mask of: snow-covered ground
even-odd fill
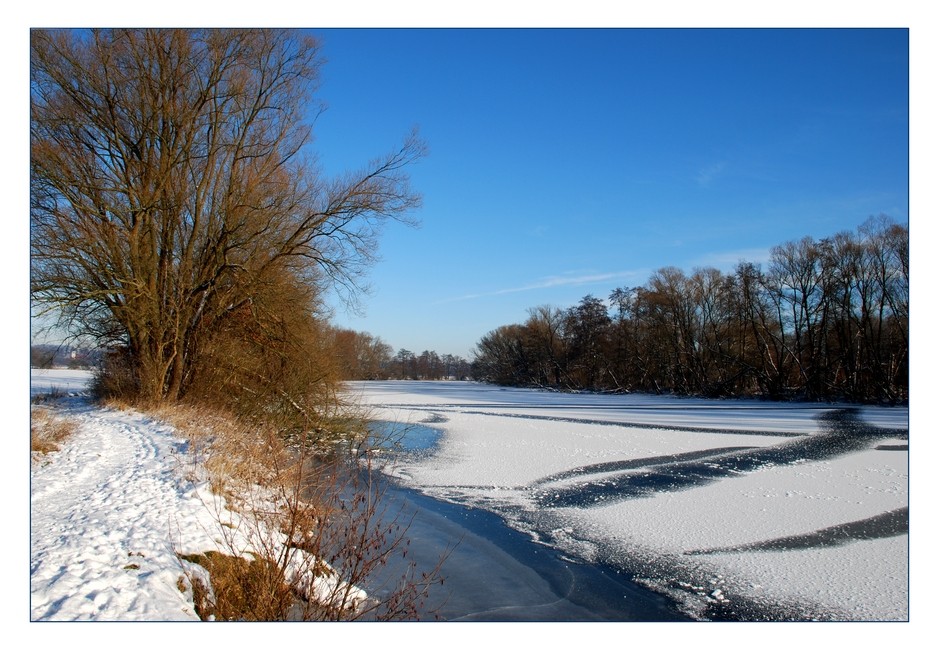
[[[436,453],[400,462],[392,470],[400,479],[432,496],[497,511],[512,525],[579,557],[621,565],[646,584],[675,598],[687,613],[700,618],[776,618],[881,621],[909,619],[908,448],[908,408],[846,408],[835,405],[777,404],[744,400],[704,400],[649,396],[575,395],[449,382],[362,382],[351,385],[352,392],[380,418],[405,423],[430,423],[444,432]]]
[[[842,424],[816,419],[830,408],[739,402],[557,394],[464,384],[356,383],[352,392],[373,408],[375,416],[406,422],[429,422],[445,432],[434,455],[397,465],[398,476],[431,495],[493,509],[520,528],[580,556],[621,562],[654,586],[686,600],[687,611],[713,613],[716,607],[745,603],[801,607],[803,613],[863,620],[905,619],[908,615],[908,534],[889,532],[903,525],[902,516],[878,520],[878,514],[900,512],[908,503],[906,409],[861,409],[857,416],[879,429],[856,425],[868,437],[863,447],[800,461],[784,456],[760,456],[757,452],[796,442],[820,439]],[[209,549],[218,544],[217,519],[206,505],[209,495],[186,445],[173,429],[140,414],[93,408],[79,400],[58,402],[82,425],[60,450],[29,466],[29,607],[25,620],[196,620],[190,598],[177,587],[182,568],[175,553]],[[137,647],[165,647],[175,632],[183,642],[266,642],[267,626],[184,626],[142,635],[137,627],[52,627],[29,630],[55,642],[132,640]],[[786,626],[760,642],[771,647],[790,647],[793,639],[843,641],[848,629]],[[33,372],[31,393],[81,391],[88,374],[62,370]],[[713,631],[712,642],[752,639],[753,627],[669,627],[672,638],[698,642]],[[858,648],[899,642],[909,626],[865,627],[849,641]],[[413,645],[446,642],[448,626],[391,626]],[[551,626],[546,640],[561,644],[581,641],[583,627]],[[369,625],[355,627],[360,642],[387,641],[388,627]],[[535,629],[497,626],[497,636],[528,640]],[[655,642],[660,627],[630,628],[635,642]],[[493,627],[478,625],[460,628],[466,637],[492,638]],[[346,638],[348,627],[316,630],[320,640]],[[6,611],[24,611],[14,581]],[[306,638],[305,626],[289,626],[294,640]],[[659,483],[633,477],[653,474],[649,465],[657,465]],[[915,575],[929,575],[932,567],[921,562]],[[684,490],[674,483],[685,472]],[[652,484],[665,490],[644,494]]]
[[[91,372],[85,370],[54,368],[56,369],[32,369],[30,375],[30,396],[35,397],[41,395],[78,395],[85,394],[92,377]]]
[[[84,399],[58,399],[54,413],[75,420],[78,429],[57,451],[33,461],[31,469],[30,520],[30,620],[160,621],[197,620],[190,587],[181,592],[179,581],[186,572],[176,553],[195,553],[218,548],[218,522],[212,515],[216,505],[183,439],[174,430],[139,413],[90,407]],[[90,373],[77,370],[35,370],[32,378],[31,395],[54,392],[63,397],[83,392]]]
[[[88,371],[56,369],[32,371],[30,398],[53,417],[69,420],[75,429],[53,452],[30,454],[30,621],[197,621],[191,577],[210,583],[203,568],[182,560],[179,556],[212,551],[245,555],[262,545],[262,549],[286,542],[281,532],[258,522],[226,508],[225,500],[210,491],[205,450],[198,451],[172,427],[141,413],[93,406],[87,398]],[[289,561],[301,581],[312,558],[295,549]],[[314,584],[302,587],[319,592],[343,585],[321,575]],[[277,507],[261,492],[250,505],[268,511]],[[353,588],[352,598],[366,596],[363,591]]]

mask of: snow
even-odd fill
[[[31,495],[30,620],[162,621],[198,620],[192,602],[192,590],[181,591],[177,582],[194,566],[182,563],[176,553],[196,553],[219,548],[218,523],[212,514],[216,505],[205,481],[200,481],[185,441],[171,428],[136,412],[92,408],[80,399],[56,408],[56,414],[73,419],[78,425],[76,432],[61,445],[60,451],[42,456],[31,467]],[[55,386],[60,394],[81,391],[89,373],[65,369],[35,372],[31,391],[38,394]]]
[[[282,543],[282,534],[245,520],[210,490],[203,454],[196,450],[172,427],[139,412],[93,407],[85,395],[90,372],[58,369],[32,373],[31,397],[53,394],[56,398],[37,400],[54,415],[76,423],[75,431],[52,453],[32,455],[30,474],[30,621],[197,621],[190,575],[210,583],[204,570],[179,556],[214,551],[245,555],[259,544]],[[333,576],[322,576],[304,587],[311,593],[325,593],[336,580]],[[295,550],[287,571],[298,571],[298,585],[304,580],[303,566],[310,558]],[[251,495],[252,503],[265,507],[269,500],[265,494]],[[352,598],[364,598],[366,593],[353,587]]]
[[[56,393],[65,395],[72,394],[84,394],[87,390],[87,386],[92,377],[89,371],[77,369],[49,368],[51,369],[32,369],[30,380],[30,394],[32,398],[38,395]]]
[[[827,420],[844,405],[778,404],[745,400],[705,400],[643,395],[563,394],[453,382],[359,382],[350,391],[378,417],[404,422],[432,422],[444,431],[437,453],[399,461],[389,472],[431,496],[494,510],[511,525],[587,560],[600,559],[620,564],[646,585],[675,597],[689,615],[705,619],[713,616],[715,602],[727,610],[748,606],[786,618],[864,621],[909,620],[909,536],[904,527],[909,498],[908,409],[864,407],[844,416],[844,425]],[[845,447],[828,447],[827,439],[847,441]],[[845,438],[838,438],[839,427],[855,427]],[[880,524],[885,517],[894,524],[886,532]],[[802,448],[813,450],[807,457],[798,457]]]
[[[808,536],[906,507],[909,499],[907,438],[908,409],[861,408],[858,415],[883,433],[860,448],[821,459],[763,465],[736,473],[730,471],[688,489],[667,489],[628,499],[612,498],[599,487],[642,472],[647,459],[702,454],[715,449],[767,449],[820,435],[820,417],[834,405],[777,405],[745,401],[709,401],[647,396],[574,395],[500,388],[457,382],[364,382],[352,384],[350,393],[370,408],[374,417],[402,422],[430,422],[445,432],[434,453],[399,461],[392,470],[400,479],[432,496],[491,509],[539,539],[586,559],[620,560],[646,584],[676,597],[690,613],[706,618],[708,605],[746,602],[797,608],[803,616],[867,621],[906,620],[909,616],[909,534],[901,533],[866,539],[844,539],[842,544],[754,550],[745,546]],[[80,422],[79,430],[56,451],[30,464],[30,621],[195,621],[190,595],[177,587],[184,568],[176,554],[219,547],[217,503],[201,477],[197,458],[173,429],[140,413],[95,408],[79,398],[64,397],[55,407]],[[30,393],[80,394],[89,375],[80,371],[34,371]],[[552,503],[553,495],[579,495],[585,488],[598,496],[596,504]],[[896,629],[887,637],[867,626],[866,641],[896,642]],[[135,644],[164,647],[166,640],[135,635]],[[578,641],[565,630],[553,628],[552,639]],[[239,639],[248,640],[257,628],[239,628]]]

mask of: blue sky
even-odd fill
[[[424,197],[417,230],[392,223],[381,236],[380,261],[370,272],[371,293],[363,297],[359,316],[337,304],[335,323],[380,336],[393,347],[467,355],[481,336],[499,325],[524,321],[527,308],[543,304],[567,307],[589,293],[604,298],[616,287],[642,285],[656,268],[713,266],[729,271],[739,260],[764,261],[771,246],[808,235],[821,238],[860,225],[868,216],[885,213],[904,223],[908,220],[908,31],[893,29],[316,29],[326,60],[318,96],[328,108],[316,121],[314,146],[327,174],[355,167],[397,145],[413,125],[419,127],[431,153],[411,170],[413,185]]]
[[[354,169],[397,146],[413,126],[419,128],[430,154],[410,170],[414,188],[424,196],[417,229],[390,223],[380,239],[379,261],[367,277],[372,289],[353,313],[334,300],[335,324],[379,335],[395,349],[470,355],[479,338],[499,325],[524,321],[528,308],[544,304],[568,307],[589,293],[605,299],[615,287],[644,285],[653,271],[665,266],[732,268],[740,260],[764,262],[771,246],[804,236],[822,237],[856,227],[870,215],[885,213],[902,222],[908,221],[908,30],[902,29],[388,29],[311,29],[320,40],[324,60],[317,98],[327,109],[315,118],[313,147],[327,175]]]

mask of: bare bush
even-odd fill
[[[381,483],[374,478],[362,429],[349,429],[352,415],[321,425],[346,430],[346,441],[328,447],[321,438],[286,441],[273,426],[260,429],[252,422],[219,416],[217,410],[208,420],[199,416],[205,410],[177,406],[160,413],[185,432],[204,451],[204,463],[213,492],[225,499],[225,509],[217,502],[209,504],[218,522],[219,547],[216,552],[182,558],[205,567],[211,576],[211,586],[198,605],[201,616],[221,620],[397,620],[418,618],[431,585],[440,580],[439,568],[421,575],[411,563],[403,574],[387,578],[381,570],[393,555],[406,554],[408,525],[399,514],[389,512],[383,502]]]

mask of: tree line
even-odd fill
[[[471,372],[471,365],[464,357],[448,354],[439,355],[436,351],[426,350],[418,354],[403,348],[394,353],[390,345],[370,333],[338,328],[332,331],[331,339],[341,378],[348,380],[386,380],[393,379],[426,380],[467,379]]]
[[[501,326],[480,338],[472,368],[474,378],[504,385],[725,396],[759,396],[772,399],[845,400],[858,402],[901,403],[909,398],[909,228],[881,215],[867,220],[853,232],[846,231],[817,241],[808,237],[773,247],[767,267],[742,260],[730,274],[711,268],[695,268],[690,275],[673,266],[657,270],[643,286],[616,288],[605,301],[589,295],[567,310],[547,305],[530,308],[526,322]]]

